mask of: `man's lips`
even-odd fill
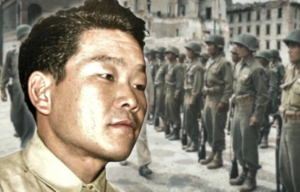
[[[115,128],[127,128],[136,129],[137,125],[134,121],[130,120],[120,120],[122,121],[117,121],[113,123],[112,123],[109,125]]]

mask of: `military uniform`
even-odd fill
[[[277,81],[277,85],[274,90],[270,98],[272,103],[272,106],[276,113],[278,110],[278,108],[280,104],[280,86],[283,82],[283,81],[285,74],[285,69],[281,62],[275,63],[274,62],[271,64],[271,68],[275,73]]]
[[[300,191],[300,168],[299,166],[300,152],[299,148],[300,144],[300,73],[299,71],[300,61],[297,61],[297,63],[291,63],[286,66],[286,75],[284,79],[284,83],[281,87],[282,91],[282,96],[281,105],[279,109],[283,119],[283,126],[281,134],[281,138],[279,160],[279,165],[280,173],[283,184],[288,192],[296,192]],[[300,47],[300,30],[298,29],[293,31],[283,40],[285,43],[292,42],[297,43]]]
[[[27,144],[33,136],[35,131],[35,121],[32,115],[29,111],[24,101],[24,95],[19,81],[18,62],[19,52],[16,48],[12,50],[8,51],[6,58],[0,78],[0,85],[4,90],[8,83],[10,78],[12,78],[12,84],[7,86],[8,91],[11,101],[11,111],[10,116],[16,132],[19,136],[21,140],[21,148],[25,148]]]
[[[207,70],[206,70],[204,83],[205,83],[203,91],[207,94],[204,109],[204,121],[206,126],[208,142],[211,147],[212,147],[213,153],[222,152],[225,148],[225,136],[224,129],[226,125],[228,107],[229,99],[233,92],[233,77],[231,65],[223,56],[219,55],[218,57],[214,59],[210,58],[207,64]],[[226,104],[226,109],[219,113],[217,110],[218,105],[220,102]]]
[[[192,62],[187,65],[187,69],[185,70],[184,89],[184,105],[183,110],[184,114],[183,119],[183,125],[188,135],[193,143],[197,143],[194,145],[198,146],[198,140],[200,135],[199,132],[199,126],[197,118],[198,116],[200,106],[200,102],[202,102],[202,94],[203,80],[204,70],[201,63],[199,58],[198,58],[193,62]],[[187,151],[189,151],[189,148],[187,148]]]
[[[180,105],[181,101],[180,101],[183,88],[183,70],[180,64],[176,63],[177,64],[168,64],[166,68],[165,85],[165,111],[167,123],[173,126],[174,131],[180,132],[179,131],[181,127],[180,109]]]

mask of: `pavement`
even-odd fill
[[[153,174],[147,177],[141,177],[138,172],[138,169],[136,148],[134,148],[128,160],[128,166],[122,166],[117,162],[107,164],[107,179],[125,192],[232,192],[238,189],[229,185],[229,170],[231,165],[230,158],[230,136],[226,134],[226,151],[223,153],[224,167],[216,170],[210,170],[198,163],[198,157],[196,152],[188,153],[181,149],[181,141],[170,141],[165,138],[163,132],[159,133],[154,130],[153,126],[148,125],[147,130],[149,146],[152,157],[152,162],[148,167],[153,170]],[[259,149],[259,160],[262,167],[257,176],[257,182],[258,186],[255,192],[267,192],[274,191],[276,187],[275,170],[275,143],[276,129],[272,128],[269,138],[269,149]],[[0,158],[20,150],[20,140],[14,137],[14,129],[10,119],[10,102],[0,102]],[[206,146],[208,156],[210,152],[210,147]],[[241,166],[238,170],[241,171]]]

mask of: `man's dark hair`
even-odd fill
[[[56,85],[63,81],[66,75],[66,71],[65,66],[67,62],[78,50],[78,46],[80,38],[83,32],[90,29],[117,29],[132,35],[137,41],[142,50],[144,46],[145,30],[145,22],[141,19],[135,16],[130,10],[120,6],[117,0],[86,0],[83,6],[59,11],[53,15],[47,16],[40,19],[33,27],[26,41],[21,45],[19,59],[19,73],[20,81],[28,108],[36,120],[36,110],[30,101],[27,89],[29,76],[35,71],[39,71],[51,74],[55,78]]]

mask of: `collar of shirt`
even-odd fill
[[[36,133],[32,140],[29,143],[27,147],[23,150],[22,154],[24,162],[30,171],[37,179],[41,181],[56,191],[64,191],[81,192],[82,188],[86,187],[92,191],[106,191],[106,184],[107,182],[106,177],[106,173],[105,168],[101,173],[95,181],[90,184],[85,184],[60,160],[46,147],[41,139],[38,135],[38,133]]]
[[[243,65],[246,64],[249,68],[254,61],[255,63],[255,58],[253,57],[250,58],[250,59],[245,62],[243,60]]]

